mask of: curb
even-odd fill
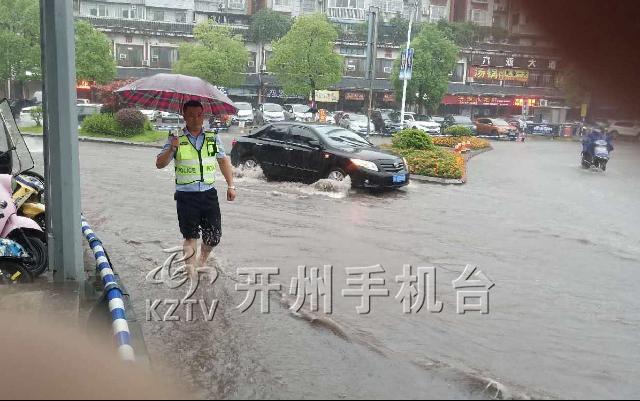
[[[412,180],[423,183],[428,183],[444,185],[463,185],[467,183],[467,172],[465,171],[462,179],[449,179],[418,175],[411,175],[410,178]],[[493,150],[493,148],[488,148],[474,151],[465,155],[464,154],[465,162],[467,162],[473,158],[482,154]]]
[[[151,148],[162,149],[164,145],[160,145],[152,143],[146,143],[126,141],[104,138],[95,138],[91,137],[79,136],[78,139],[82,142],[86,142],[117,145],[121,145],[139,147]],[[42,138],[44,135],[37,134],[23,133],[22,136],[27,137]]]

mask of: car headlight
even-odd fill
[[[378,172],[379,170],[376,164],[370,161],[368,161],[357,159],[350,159],[352,163],[353,163],[357,166],[362,168]]]

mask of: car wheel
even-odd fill
[[[347,176],[345,172],[342,169],[338,168],[334,168],[332,169],[331,169],[327,176],[328,179],[336,181],[341,182],[345,180]]]
[[[244,160],[241,165],[243,170],[254,170],[258,168],[259,167],[259,163],[256,158],[252,157],[251,157]]]
[[[498,132],[495,130],[494,129],[491,133],[492,136],[498,136]]]

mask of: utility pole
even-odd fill
[[[369,13],[367,51],[369,90],[369,100],[367,116],[367,136],[370,135],[371,116],[373,105],[373,84],[375,80],[375,72],[377,56],[377,24],[379,12],[379,7],[370,6]]]
[[[411,11],[408,30],[408,34],[406,50],[406,56],[408,62],[409,51],[411,43],[411,36],[413,20],[415,19],[415,14],[417,10],[419,0],[415,0]],[[404,120],[405,114],[406,96],[408,81],[406,78],[403,83],[403,91],[401,111],[401,119],[400,126],[403,130],[405,122]]]

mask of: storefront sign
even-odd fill
[[[476,80],[494,80],[514,82],[520,82],[524,83],[528,82],[529,76],[529,70],[522,70],[502,68],[469,67],[469,76]]]
[[[395,94],[393,93],[384,93],[383,96],[383,102],[387,102],[391,103],[396,101]]]
[[[338,103],[339,99],[339,91],[316,90],[315,94],[315,98],[317,102],[326,103]]]
[[[345,100],[352,101],[364,101],[365,99],[365,94],[362,92],[346,92],[345,95]]]
[[[515,100],[511,97],[507,97],[503,98],[501,97],[479,96],[448,95],[443,98],[441,103],[447,105],[466,105],[489,106],[513,106]]]
[[[495,54],[489,53],[482,53],[480,54],[473,54],[471,57],[471,65],[485,67],[499,67],[518,68],[544,70],[558,70],[558,60],[535,57],[527,57]]]

